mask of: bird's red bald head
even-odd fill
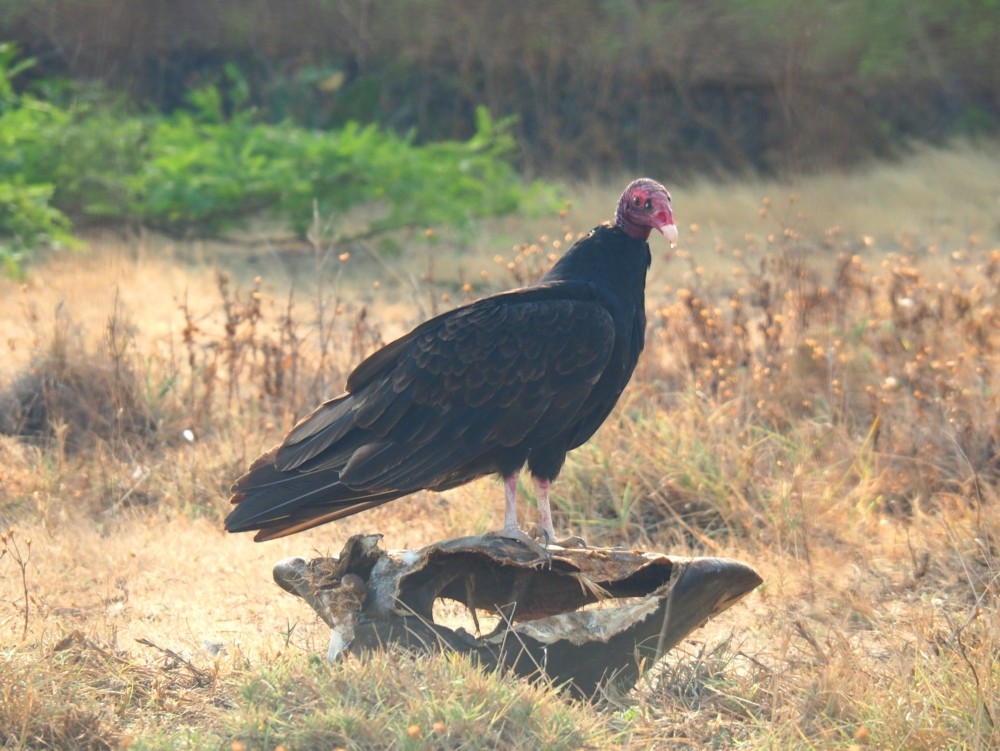
[[[647,239],[652,229],[657,229],[673,244],[677,239],[677,231],[672,212],[670,194],[663,185],[649,178],[640,178],[629,184],[621,195],[615,218],[615,225],[635,239]]]

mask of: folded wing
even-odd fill
[[[260,530],[256,539],[271,539],[356,513],[424,488],[442,490],[525,461],[528,451],[572,430],[577,413],[606,368],[615,342],[614,324],[607,310],[583,284],[531,288],[489,298],[436,317],[370,356],[349,376],[346,393],[323,404],[289,431],[283,443],[260,457],[232,487],[235,507],[225,522],[230,531]]]

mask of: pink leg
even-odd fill
[[[515,471],[514,473],[504,478],[505,499],[504,520],[504,529],[509,530],[518,529],[516,502],[516,495],[519,472]]]
[[[515,472],[504,478],[505,499],[504,514],[504,526],[500,531],[487,533],[486,537],[501,537],[522,543],[537,556],[529,564],[534,565],[551,565],[551,555],[537,542],[520,528],[517,523],[516,496],[517,485],[519,472]]]
[[[539,526],[541,530],[546,536],[546,542],[554,541],[555,537],[550,504],[549,494],[551,481],[543,479],[537,479],[538,497],[537,503],[539,514]]]
[[[539,512],[539,523],[533,528],[532,533],[536,538],[544,537],[544,545],[555,545],[565,548],[586,548],[587,544],[582,538],[575,536],[559,539],[555,538],[550,502],[550,491],[551,481],[536,478],[538,493],[537,505]]]

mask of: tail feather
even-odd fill
[[[370,509],[388,502],[397,498],[399,494],[389,494],[388,497],[375,496],[346,507],[335,507],[325,513],[317,514],[314,507],[299,510],[290,516],[265,522],[260,525],[231,531],[249,531],[255,529],[259,530],[253,539],[258,542],[268,541],[309,529],[329,522],[338,520]]]
[[[339,472],[283,472],[271,460],[257,463],[232,486],[232,503],[236,505],[225,519],[225,528],[230,532],[243,532],[257,530],[278,536],[357,513],[371,507],[373,502],[383,503],[413,491],[392,488],[364,489],[348,487],[341,482]]]

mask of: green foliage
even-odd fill
[[[868,154],[883,154],[914,137],[936,141],[956,133],[997,132],[998,114],[1000,3],[995,0],[726,0],[637,2],[633,0],[551,0],[545,3],[515,3],[498,15],[489,4],[439,0],[391,0],[363,4],[312,0],[294,2],[225,0],[199,4],[197,12],[170,14],[154,23],[142,3],[114,0],[0,0],[0,33],[22,34],[44,58],[46,69],[86,80],[102,80],[157,110],[174,111],[191,81],[217,84],[226,117],[253,105],[264,122],[292,121],[303,127],[340,128],[352,120],[419,132],[421,140],[442,140],[473,132],[475,105],[486,104],[492,113],[525,113],[517,128],[522,163],[533,170],[589,176],[635,170],[792,169],[844,165]],[[987,116],[969,121],[965,114],[975,107]],[[95,18],[117,18],[115,25],[96,23]]]
[[[52,193],[52,186],[42,184],[26,185],[0,180],[0,272],[10,275],[18,271],[23,256],[33,248],[41,244],[71,246],[75,241],[69,231],[70,223],[66,216],[49,204]]]
[[[219,233],[259,214],[304,232],[317,208],[323,215],[337,215],[363,205],[374,208],[366,236],[406,227],[463,226],[474,217],[504,214],[551,201],[544,185],[525,186],[507,159],[515,148],[510,119],[495,122],[483,107],[477,113],[477,131],[470,140],[417,144],[413,132],[403,137],[381,128],[349,122],[336,131],[309,130],[287,122],[275,124],[258,122],[253,111],[245,108],[248,87],[234,66],[226,67],[226,97],[213,84],[190,93],[187,108],[166,116],[133,114],[122,103],[91,96],[63,106],[14,91],[9,79],[25,67],[8,45],[0,50],[0,174],[15,176],[0,193],[5,212],[0,218],[0,236],[13,236],[12,246],[22,253],[42,244],[70,240],[68,214],[77,223],[133,222],[175,233]],[[50,83],[40,88],[65,99],[62,88]]]
[[[22,258],[35,247],[43,244],[69,246],[76,242],[70,232],[70,222],[64,214],[50,204],[54,189],[52,182],[29,178],[19,173],[19,145],[28,137],[34,138],[40,123],[49,117],[46,106],[36,106],[32,100],[25,106],[15,91],[12,82],[14,77],[31,67],[32,60],[17,61],[18,51],[14,45],[3,42],[0,46],[0,176],[0,233],[0,272],[10,275],[18,272]]]
[[[487,112],[481,109],[477,134],[468,141],[414,145],[412,134],[404,139],[373,125],[363,127],[353,122],[334,132],[306,130],[287,123],[276,125],[254,123],[250,113],[241,113],[226,121],[215,118],[216,101],[200,96],[198,114],[179,113],[157,122],[148,134],[148,156],[132,180],[132,212],[139,221],[166,229],[197,227],[210,232],[221,231],[249,215],[262,212],[304,231],[311,219],[314,201],[322,214],[338,214],[365,203],[378,208],[369,230],[370,234],[411,226],[462,225],[473,217],[514,212],[542,189],[537,187],[525,190],[513,168],[502,159],[513,147],[508,121],[494,123]]]
[[[18,60],[19,51],[16,45],[8,42],[0,42],[0,113],[17,104],[17,97],[12,84],[13,79],[22,72],[32,67],[35,62],[31,59]]]

